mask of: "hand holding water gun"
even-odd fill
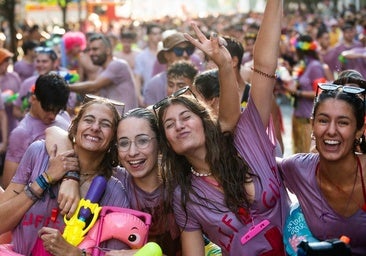
[[[75,70],[70,70],[72,71],[58,71],[57,73],[64,78],[66,82],[70,84],[78,82],[80,80],[80,76],[79,75]]]
[[[5,90],[1,93],[2,101],[5,103],[11,103],[15,101],[19,96],[19,93],[14,93],[12,90],[8,89],[6,90]]]
[[[105,178],[101,176],[98,176],[93,179],[87,194],[86,197],[80,200],[79,205],[73,217],[69,221],[65,215],[64,221],[66,225],[64,231],[63,236],[71,245],[77,246],[81,242],[88,231],[92,228],[96,221],[102,208],[98,203],[102,196],[105,190],[107,182]],[[90,216],[92,218],[90,221]]]
[[[349,245],[349,239],[350,238],[343,236],[339,239],[334,239],[316,242],[309,242],[305,240],[301,242],[298,246],[298,256],[336,256],[340,255],[345,256],[352,256],[351,251]]]

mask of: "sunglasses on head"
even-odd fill
[[[317,89],[315,98],[317,101],[319,93],[319,89],[320,89],[322,94],[323,92],[336,91],[341,91],[345,93],[358,95],[356,94],[362,94],[363,96],[363,101],[365,101],[365,89],[363,88],[351,86],[344,86],[331,83],[319,83]]]
[[[189,86],[186,86],[178,90],[169,96],[166,97],[155,104],[153,106],[153,110],[156,116],[157,116],[157,111],[159,108],[167,103],[168,103],[169,99],[176,98],[184,94],[188,91],[192,94],[195,99],[197,99],[195,95],[192,91]]]
[[[184,52],[186,52],[188,56],[191,56],[195,50],[195,47],[193,46],[190,46],[186,47],[174,47],[172,50],[175,54],[178,58],[179,57],[183,56]]]
[[[320,83],[319,82],[316,96],[318,95],[319,89],[319,88],[323,91],[331,91],[340,90],[346,93],[355,94],[360,94],[366,91],[364,90],[366,89],[362,88],[353,86],[344,86],[336,84],[330,83]]]
[[[36,53],[47,54],[48,54],[52,61],[53,59],[53,61],[57,60],[58,57],[56,53],[52,48],[46,47],[36,47],[35,50]]]

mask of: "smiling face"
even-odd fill
[[[127,117],[119,122],[117,130],[117,141],[120,142],[123,138],[123,140],[127,139],[131,141],[130,148],[126,151],[118,150],[119,161],[124,168],[135,178],[144,178],[152,175],[156,176],[158,169],[157,163],[158,155],[158,144],[155,132],[151,128],[150,124],[147,120],[143,118],[131,117]],[[140,148],[136,146],[136,139],[143,136],[145,136],[152,139],[149,140],[146,147]]]
[[[198,154],[205,156],[206,151],[205,142],[205,136],[203,124],[201,118],[195,114],[182,104],[173,104],[168,106],[163,116],[163,125],[165,133],[167,139],[169,144],[172,148],[177,154],[182,155],[188,156],[190,155],[194,156]]]
[[[113,120],[113,114],[110,108],[103,104],[93,104],[88,107],[84,112],[79,121],[76,132],[75,137],[75,146],[77,149],[81,149],[89,151],[100,152],[106,152],[109,147],[114,135]]]
[[[313,131],[316,141],[316,146],[321,156],[328,160],[338,160],[350,154],[354,155],[354,146],[355,140],[359,138],[362,135],[363,129],[357,131],[357,122],[352,107],[346,102],[342,100],[338,100],[333,98],[330,98],[323,101],[318,107],[314,116],[313,123]]]

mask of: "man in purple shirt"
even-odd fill
[[[364,67],[366,63],[362,58],[354,59],[348,59],[342,58],[341,53],[348,50],[362,47],[362,43],[354,39],[356,35],[356,30],[354,25],[350,23],[346,23],[342,28],[343,34],[343,40],[332,49],[327,52],[327,53],[323,55],[323,60],[330,68],[333,73],[335,72],[339,73],[343,70],[350,69],[354,69],[362,73],[363,76],[365,76],[366,72]]]
[[[125,104],[124,111],[127,111],[138,106],[137,94],[132,71],[127,62],[121,59],[114,58],[112,46],[108,38],[101,34],[96,34],[91,36],[88,40],[89,55],[94,65],[102,66],[102,71],[94,81],[86,81],[78,83],[70,84],[70,90],[79,93],[90,93],[97,94],[102,97],[122,102]],[[122,109],[118,109],[122,115]]]
[[[60,76],[56,74],[49,74],[45,75],[41,75],[36,81],[34,92],[29,99],[32,103],[29,111],[21,121],[17,127],[11,132],[8,142],[8,147],[5,159],[4,171],[2,181],[3,188],[6,188],[14,174],[28,146],[33,142],[40,139],[44,139],[45,135],[45,129],[50,126],[58,126],[63,129],[67,130],[70,123],[70,118],[59,111],[65,110],[70,92],[64,79]]]

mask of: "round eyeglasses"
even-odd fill
[[[127,138],[122,138],[118,140],[117,145],[117,149],[120,151],[125,152],[129,150],[130,150],[131,145],[133,142],[135,146],[139,149],[143,149],[147,148],[150,144],[151,140],[155,139],[157,137],[151,137],[147,135],[137,135],[134,140],[131,140]]]

